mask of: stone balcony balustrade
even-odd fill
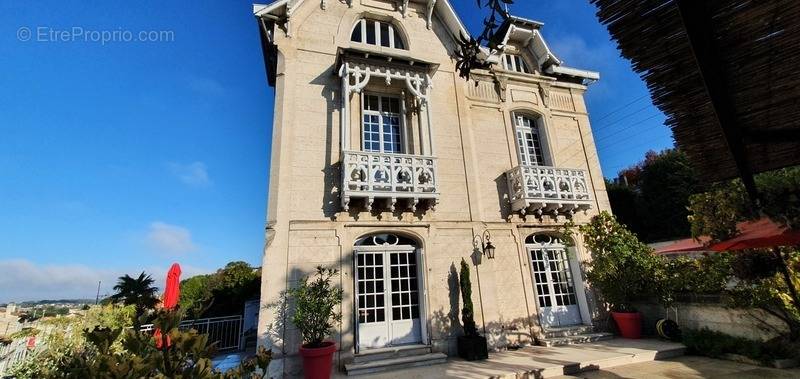
[[[354,151],[344,151],[342,167],[343,171],[342,204],[345,211],[349,211],[351,200],[356,199],[364,199],[367,211],[371,211],[376,203],[394,212],[397,208],[398,200],[404,200],[406,207],[416,210],[418,206],[424,205],[433,209],[438,201],[439,195],[437,180],[436,158],[431,156]]]
[[[539,216],[543,214],[561,214],[569,216],[578,211],[585,211],[591,208],[592,204],[591,193],[587,184],[588,174],[586,170],[540,166],[520,165],[506,172],[509,189],[512,211],[519,212],[523,215],[532,214]]]

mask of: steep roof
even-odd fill
[[[539,31],[544,24],[540,22],[516,16],[511,16],[500,26],[496,35],[502,37],[504,44],[515,38],[519,38],[528,47],[542,69],[545,73],[560,76],[566,76],[593,81],[599,79],[599,73],[564,66],[562,61],[552,52]],[[468,37],[470,35],[449,0],[439,0],[434,2],[434,11],[453,37],[458,40],[460,36]],[[276,20],[288,16],[307,0],[278,0],[266,5],[253,4],[254,16]],[[503,50],[492,51],[484,49],[486,59],[493,62],[498,62]],[[416,2],[427,3],[431,0],[414,0]]]

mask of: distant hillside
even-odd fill
[[[32,301],[27,301],[15,303],[20,307],[28,307],[40,305],[57,303],[60,304],[73,304],[77,305],[88,304],[94,304],[95,300],[93,299],[67,299],[50,300],[46,300]]]

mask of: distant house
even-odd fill
[[[599,212],[610,210],[584,98],[588,83],[600,78],[597,73],[565,66],[541,36],[542,23],[512,16],[499,30],[503,50],[486,53],[487,69],[476,69],[468,83],[455,70],[457,37],[467,33],[448,0],[279,1],[255,7],[269,81],[275,89],[267,236],[264,258],[259,334],[260,344],[273,348],[278,369],[290,374],[299,371],[299,335],[291,325],[284,325],[272,305],[280,302],[286,289],[319,265],[338,268],[344,295],[338,364],[342,364],[380,349],[412,347],[421,353],[454,353],[456,337],[461,333],[456,269],[463,258],[472,264],[476,320],[494,348],[546,341],[558,332],[583,333],[592,331],[594,303],[582,278],[581,263],[590,257],[580,235],[568,242],[556,231],[570,218],[580,225]],[[489,242],[496,248],[494,258],[481,255]]]

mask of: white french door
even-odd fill
[[[362,104],[362,151],[389,153],[404,153],[402,137],[401,112],[400,98],[381,95],[364,94]]]
[[[517,137],[517,144],[519,157],[521,165],[545,165],[544,155],[542,147],[542,139],[540,135],[539,121],[527,115],[514,113],[515,132]]]
[[[576,295],[575,287],[566,246],[557,238],[548,236],[542,236],[548,238],[547,242],[540,242],[526,245],[531,261],[531,266],[539,309],[541,323],[543,327],[559,327],[582,324],[581,314]]]
[[[422,327],[420,319],[420,296],[416,250],[411,248],[407,250],[387,251],[356,251],[356,296],[358,339],[359,349],[371,349],[422,342]]]

